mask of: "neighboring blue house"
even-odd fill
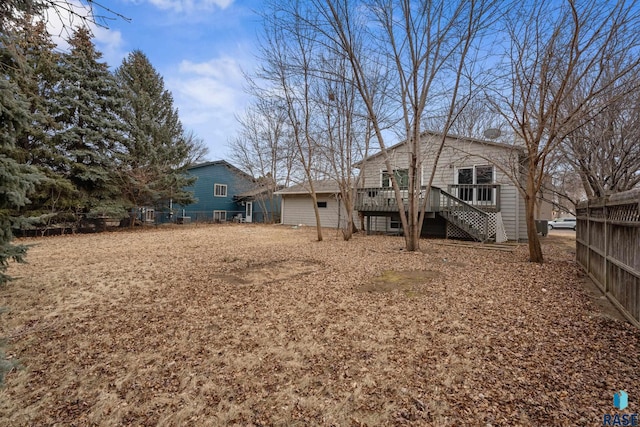
[[[223,222],[227,221],[248,222],[272,222],[279,219],[280,200],[278,196],[273,196],[274,189],[262,185],[252,177],[224,160],[219,160],[191,166],[187,172],[198,179],[192,186],[186,188],[187,191],[193,191],[197,202],[187,206],[174,205],[174,210],[178,218],[188,217],[190,221],[202,221]]]

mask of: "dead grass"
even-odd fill
[[[11,369],[0,392],[0,425],[198,426],[203,425],[600,425],[603,413],[611,412],[612,393],[623,388],[630,394],[629,412],[640,412],[640,332],[623,322],[602,314],[582,285],[581,275],[573,263],[569,242],[543,239],[548,264],[528,264],[525,246],[511,252],[487,251],[422,241],[422,252],[405,253],[402,238],[357,235],[348,243],[329,230],[324,242],[314,242],[314,229],[239,224],[177,227],[139,232],[126,232],[33,239],[27,265],[13,265],[9,273],[20,278],[0,291],[0,337],[7,338],[6,357],[21,362],[22,369]]]

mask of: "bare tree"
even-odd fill
[[[131,21],[131,19],[102,3],[91,0],[3,0],[0,4],[0,20],[3,24],[13,22],[20,17],[28,15],[41,17],[46,22],[54,18],[63,23],[60,32],[70,36],[74,28],[96,26],[108,29],[110,21],[118,20]]]
[[[314,0],[314,4],[325,22],[317,27],[332,39],[351,63],[354,83],[363,101],[375,132],[399,206],[403,206],[403,195],[387,150],[386,137],[383,131],[387,118],[379,115],[379,102],[391,103],[397,112],[398,133],[403,136],[408,147],[408,179],[406,191],[408,198],[408,210],[399,212],[405,235],[405,243],[408,250],[419,250],[419,240],[426,203],[438,160],[444,146],[446,135],[457,114],[458,91],[464,70],[471,70],[469,53],[496,6],[490,1],[475,1],[454,3],[443,1],[376,0],[362,4],[344,0]],[[429,105],[437,105],[446,111],[445,127],[441,129],[443,136],[438,146],[430,149],[435,159],[425,194],[421,188],[423,159],[421,123]],[[381,95],[372,91],[370,83],[372,70],[388,72],[392,82]],[[362,24],[371,21],[371,26]],[[373,42],[362,43],[365,39]]]
[[[295,148],[291,143],[290,133],[287,126],[288,117],[285,109],[267,97],[257,96],[258,100],[250,106],[242,117],[238,117],[240,128],[239,134],[230,142],[231,158],[235,164],[255,178],[262,192],[256,195],[256,200],[262,207],[263,212],[274,212],[267,207],[275,205],[275,197],[274,192],[281,186],[286,186],[290,185],[295,157]],[[275,217],[267,217],[266,222],[274,221]]]
[[[189,130],[184,133],[183,137],[182,137],[189,153],[186,159],[186,164],[191,165],[206,161],[209,153],[209,149],[205,144],[203,139],[197,136],[193,131]]]
[[[457,112],[455,119],[451,124],[449,130],[451,134],[470,138],[495,140],[501,142],[512,141],[513,139],[509,134],[506,124],[500,114],[493,110],[491,103],[479,92],[477,87],[468,88],[469,92],[461,96],[455,108]],[[447,111],[440,111],[435,114],[425,118],[422,125],[426,129],[442,129],[446,126],[447,116]]]
[[[278,84],[276,90],[285,102],[301,162],[310,183],[317,161],[313,161],[321,132],[313,112],[319,103],[317,85],[324,80],[337,82],[336,71],[323,69],[323,53],[342,59],[348,66],[342,74],[347,78],[345,87],[355,88],[367,119],[383,154],[388,172],[399,206],[404,206],[403,193],[408,197],[409,211],[399,210],[407,249],[417,250],[429,190],[446,135],[458,112],[458,90],[465,74],[476,68],[469,65],[471,52],[481,31],[485,29],[495,5],[493,1],[474,1],[455,4],[445,1],[376,0],[368,2],[356,2],[345,0],[313,0],[305,4],[295,1],[281,3],[269,13],[266,26],[269,37],[264,54],[266,65],[262,78]],[[421,123],[427,110],[434,105],[445,110],[446,118],[438,146],[432,149],[435,160],[425,195],[421,188],[423,159]],[[387,131],[391,126],[405,139],[409,148],[407,160],[408,182],[399,183],[386,147]],[[312,185],[310,191],[315,204],[314,190]]]
[[[320,152],[325,159],[329,169],[329,174],[337,182],[340,192],[340,197],[346,216],[342,229],[344,240],[350,240],[356,228],[353,221],[355,198],[354,190],[359,180],[361,175],[356,173],[355,163],[363,158],[369,147],[371,136],[370,126],[366,114],[363,115],[359,108],[361,104],[355,87],[352,83],[350,67],[344,56],[334,56],[323,59],[319,73],[322,82],[318,96],[318,110],[322,112],[324,136],[320,142]],[[335,51],[331,50],[327,55],[332,55]]]
[[[243,116],[237,118],[240,126],[240,132],[230,143],[232,160],[242,169],[254,177],[271,176],[276,183],[286,186],[290,184],[295,157],[294,148],[291,143],[286,110],[263,94],[258,92],[257,102],[249,107]]]
[[[578,172],[588,197],[602,197],[609,194],[634,189],[640,182],[640,121],[640,90],[637,82],[639,77],[636,69],[630,78],[619,84],[614,84],[615,89],[611,91],[604,91],[594,104],[601,105],[602,110],[599,115],[587,118],[577,129],[569,134],[561,146],[562,158]]]
[[[569,1],[560,3],[542,0],[522,3],[518,8],[514,6],[504,25],[510,38],[507,55],[508,69],[505,75],[506,84],[495,91],[494,96],[496,106],[524,146],[521,170],[515,173],[513,178],[525,200],[529,254],[531,262],[544,262],[534,219],[537,196],[548,177],[548,163],[562,142],[607,108],[598,102],[603,100],[602,94],[613,90],[618,83],[637,70],[640,60],[637,51],[640,40],[640,17],[632,4],[620,1],[614,3],[594,1],[575,2]],[[627,61],[618,61],[621,66],[615,70],[608,68],[609,61],[620,56],[627,57]],[[524,178],[520,180],[520,172],[524,172]]]
[[[317,241],[323,241],[322,228],[314,182],[316,176],[318,137],[318,128],[314,108],[314,89],[318,83],[314,76],[315,62],[320,45],[316,32],[308,23],[315,19],[309,14],[313,12],[297,1],[292,0],[283,2],[273,2],[269,11],[264,15],[265,23],[264,39],[261,49],[263,64],[258,76],[263,81],[268,82],[269,88],[263,92],[268,93],[284,106],[293,144],[296,148],[298,163],[302,167],[307,187],[312,200],[317,226]]]

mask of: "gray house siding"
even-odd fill
[[[448,186],[456,183],[456,174],[459,169],[488,165],[493,166],[493,172],[494,184],[501,184],[501,210],[503,222],[508,239],[513,241],[526,240],[526,224],[524,202],[517,189],[507,174],[503,172],[501,168],[508,170],[518,152],[511,147],[495,143],[470,139],[447,137],[444,147],[438,162],[432,185],[448,191]],[[421,185],[427,185],[429,181],[434,162],[436,148],[440,141],[440,136],[427,133],[423,138],[421,149],[422,156],[424,160],[421,172]],[[382,185],[382,174],[387,168],[382,155],[374,155],[365,162],[363,175],[364,180],[360,187],[378,187]],[[407,144],[399,144],[388,150],[391,165],[393,169],[408,169]],[[372,229],[380,231],[389,231],[389,219],[384,217],[372,218]]]

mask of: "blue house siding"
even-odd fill
[[[246,215],[246,201],[252,201],[253,211],[253,222],[265,222],[272,219],[279,220],[280,204],[280,199],[278,195],[273,203],[269,200],[262,201],[256,200],[252,197],[237,197],[243,193],[256,193],[252,190],[257,189],[257,183],[252,177],[225,161],[221,160],[193,166],[188,170],[188,174],[197,178],[193,185],[184,189],[192,191],[197,201],[193,204],[185,206],[175,205],[173,210],[176,217],[188,216],[193,221],[213,221],[221,218],[213,216],[215,211],[222,216],[222,211],[226,212],[226,221],[231,221],[240,214],[244,219]],[[216,195],[216,186],[224,186],[226,190],[226,196]]]
[[[234,201],[234,195],[246,191],[255,185],[251,177],[225,161],[215,161],[191,167],[187,172],[198,180],[191,186],[185,189],[193,192],[197,202],[187,206],[176,206],[174,210],[178,216],[188,216],[195,220],[214,220],[214,211],[226,211],[226,221],[232,220],[234,216],[240,213],[244,214],[245,207]],[[216,185],[226,187],[226,196],[214,195]]]

